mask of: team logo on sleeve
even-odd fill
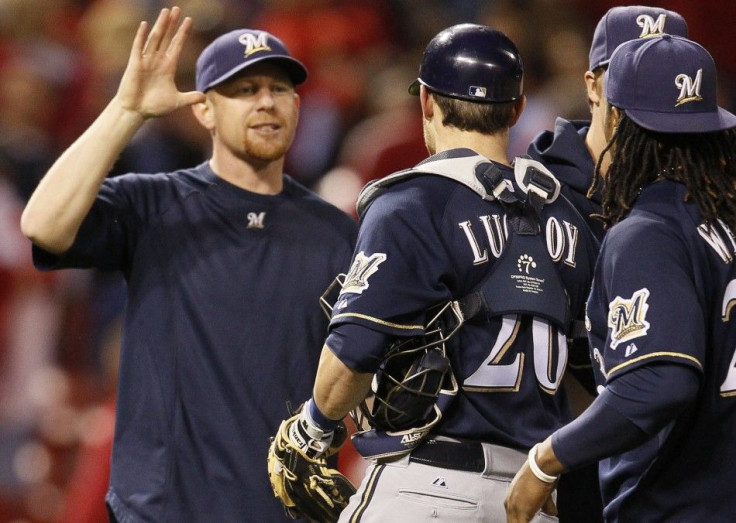
[[[645,318],[649,307],[647,303],[647,299],[650,293],[646,287],[637,291],[633,294],[632,298],[628,299],[617,297],[609,304],[608,327],[611,328],[611,349],[615,349],[619,344],[646,335],[650,325]]]
[[[353,293],[360,294],[369,287],[368,279],[378,270],[378,266],[388,258],[385,253],[376,253],[368,256],[362,251],[355,256],[349,272],[344,282],[342,290],[340,294]]]

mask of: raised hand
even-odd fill
[[[136,112],[145,119],[169,113],[180,107],[204,101],[204,94],[197,91],[179,92],[174,81],[176,70],[183,46],[191,31],[192,19],[187,17],[182,20],[180,7],[163,8],[149,33],[147,21],[141,22],[134,40],[126,69],[122,77],[116,96],[117,101],[123,109]]]

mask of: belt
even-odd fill
[[[409,461],[436,467],[469,472],[481,473],[485,475],[499,475],[513,477],[526,460],[526,454],[518,450],[476,441],[466,441],[458,442],[432,439],[421,445],[410,454]]]
[[[485,469],[486,461],[481,443],[477,441],[457,442],[430,440],[413,451],[410,456],[410,461],[438,467],[464,471],[482,473]]]

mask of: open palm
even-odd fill
[[[147,118],[164,115],[180,107],[204,101],[204,94],[196,91],[182,93],[177,89],[174,79],[180,55],[184,44],[191,30],[192,20],[188,17],[181,20],[181,11],[177,6],[170,9],[162,9],[150,32],[146,22],[142,22],[135,36],[127,66],[120,83],[116,97],[123,108],[139,113],[142,117]]]

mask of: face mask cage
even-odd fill
[[[422,335],[409,338],[398,338],[393,342],[373,379],[371,393],[351,413],[351,417],[359,430],[377,429],[387,431],[400,431],[426,424],[433,416],[437,416],[436,402],[441,390],[449,387],[456,393],[457,387],[445,349],[445,343],[454,336],[463,324],[463,317],[457,302],[449,302],[427,310],[428,319]],[[339,275],[331,284],[320,299],[320,305],[327,316],[331,317],[334,304],[337,300],[346,275]]]

